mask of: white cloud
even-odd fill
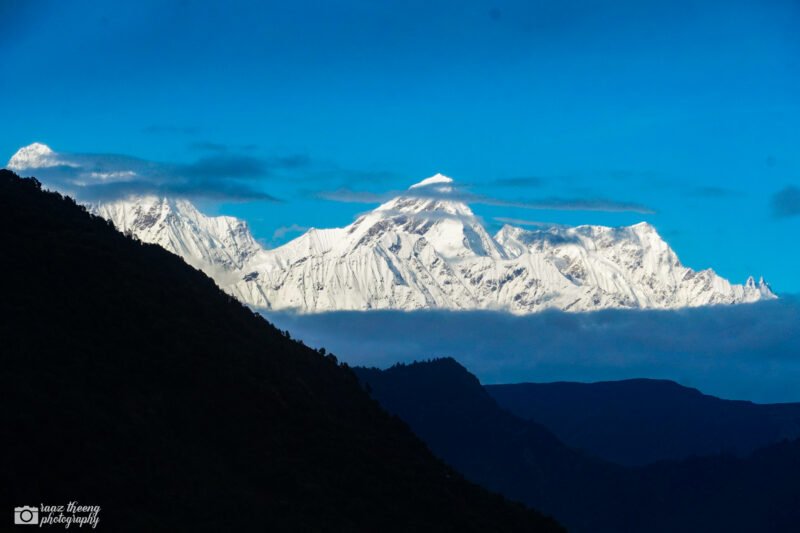
[[[90,154],[58,153],[42,143],[34,143],[17,151],[8,162],[8,168],[20,173],[32,174],[49,187],[83,200],[99,200],[148,193],[165,195],[239,201],[252,200],[276,201],[274,197],[245,182],[268,175],[271,168],[285,164],[282,159],[267,161],[249,156],[227,154],[202,158],[189,164],[155,162],[120,154]]]

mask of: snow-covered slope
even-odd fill
[[[710,269],[697,272],[682,265],[674,252],[649,223],[640,223],[629,227],[613,228],[599,226],[557,227],[534,231],[506,226],[495,236],[511,256],[521,260],[527,257],[542,257],[557,270],[564,287],[562,291],[553,291],[549,294],[560,303],[556,306],[563,309],[607,307],[671,308],[715,304],[752,302],[775,297],[763,279],[756,285],[751,277],[745,285],[733,285]],[[564,296],[575,299],[566,303]]]
[[[774,296],[765,282],[733,285],[710,270],[696,272],[683,266],[651,225],[644,223],[622,228],[587,226],[530,231],[506,225],[495,237],[490,236],[465,204],[448,199],[453,181],[439,174],[411,187],[407,193],[362,216],[347,228],[311,231],[282,247],[257,255],[248,265],[246,275],[227,289],[245,302],[264,307],[320,311],[348,309],[502,309],[524,314],[550,308],[578,311],[608,308],[673,308],[711,304],[752,302]]]
[[[157,244],[182,257],[189,264],[203,271],[223,286],[239,278],[238,273],[262,248],[253,238],[245,222],[229,216],[210,217],[203,215],[188,200],[162,198],[154,196],[135,196],[121,200],[87,205],[91,211],[113,222],[120,231],[130,234],[145,242]]]
[[[532,231],[507,225],[492,237],[468,207],[457,199],[451,178],[438,174],[412,186],[404,194],[361,216],[346,228],[314,229],[278,248],[266,251],[254,240],[244,222],[231,217],[206,217],[186,200],[139,196],[91,205],[92,210],[143,241],[159,244],[213,277],[222,288],[245,303],[258,307],[308,312],[379,309],[499,309],[526,314],[550,308],[575,311],[615,308],[673,308],[714,304],[752,302],[776,297],[765,282],[750,279],[743,285],[733,285],[710,270],[695,271],[683,266],[667,244],[647,222],[620,228],[596,226],[554,227]],[[45,145],[30,145],[14,155],[8,166],[21,171],[65,163]]]

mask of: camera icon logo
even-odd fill
[[[23,506],[14,508],[14,524],[21,525],[36,525],[39,521],[39,511],[38,507]]]

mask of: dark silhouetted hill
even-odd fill
[[[38,183],[0,170],[0,235],[4,252],[0,274],[0,390],[2,394],[2,499],[10,524],[12,506],[78,502],[102,506],[100,530],[119,531],[558,531],[553,521],[469,483],[437,459],[402,422],[386,413],[362,390],[351,370],[295,341],[222,292],[206,277],[163,249],[126,238],[101,219],[89,215],[71,199],[40,190]]]
[[[705,532],[796,531],[800,515],[800,441],[782,442],[762,449],[745,459],[722,455],[676,462],[662,462],[645,467],[629,468],[596,459],[563,444],[543,426],[516,416],[499,406],[473,375],[451,358],[407,365],[398,365],[386,370],[355,368],[365,388],[389,410],[405,420],[433,451],[472,480],[515,499],[519,499],[553,515],[572,532]]]
[[[519,417],[536,421],[546,426],[565,443],[606,459],[626,465],[642,465],[661,460],[727,453],[743,457],[766,445],[800,436],[800,404],[756,404],[745,401],[723,400],[666,380],[634,379],[621,381],[590,383],[528,383],[505,385],[489,385],[485,388],[498,404]]]

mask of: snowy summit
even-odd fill
[[[12,157],[7,164],[7,168],[16,171],[22,171],[32,169],[49,167],[58,165],[63,163],[57,159],[55,152],[47,145],[37,142],[24,147],[18,150]]]
[[[425,187],[433,185],[452,184],[454,180],[447,176],[438,173],[417,183],[411,186],[410,189]]]

